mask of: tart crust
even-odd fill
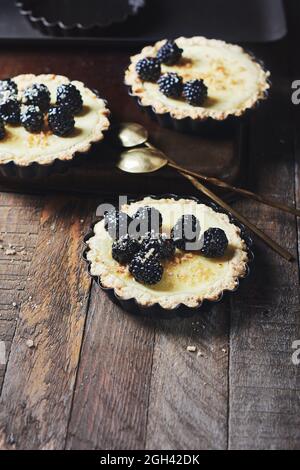
[[[214,99],[208,99],[207,104],[202,107],[197,107],[186,104],[183,107],[181,101],[165,97],[159,90],[157,84],[142,81],[134,68],[139,60],[146,57],[155,57],[159,49],[165,44],[166,40],[159,41],[152,46],[148,46],[142,49],[141,53],[131,57],[131,62],[125,73],[125,84],[130,86],[132,95],[137,97],[143,106],[151,106],[155,113],[160,114],[170,113],[173,118],[178,119],[191,118],[195,120],[203,120],[210,118],[217,120],[224,120],[230,116],[242,116],[248,109],[252,108],[261,100],[267,98],[267,92],[270,87],[269,72],[251,55],[238,45],[230,44],[220,40],[208,39],[204,37],[195,37],[189,38],[181,37],[176,40],[177,45],[183,49],[183,56],[178,64],[171,66],[162,65],[162,73],[174,71],[180,74],[186,80],[203,78],[208,87],[209,98],[211,89],[217,86],[226,92],[225,88],[234,95],[241,88],[247,70],[244,70],[244,65],[249,66],[255,80],[253,93],[249,95],[237,106],[226,109],[218,109],[214,104]],[[201,51],[206,54],[205,60],[211,60],[211,70],[207,74],[202,71],[193,70],[193,62],[185,51],[185,49],[195,50],[199,47],[199,60],[201,60]],[[226,65],[226,61],[223,55],[233,59],[227,65],[232,63],[234,67],[234,73]],[[243,62],[240,66],[239,72],[241,77],[236,76],[239,58]],[[232,89],[228,89],[226,83],[231,85]],[[157,93],[154,88],[157,87]]]
[[[55,92],[57,87],[62,84],[71,83],[77,87],[82,95],[84,107],[82,112],[75,116],[75,128],[72,134],[66,137],[60,137],[53,135],[49,130],[44,130],[39,133],[32,134],[23,129],[21,125],[16,126],[6,125],[7,135],[0,143],[0,164],[7,164],[11,162],[19,166],[25,167],[35,163],[45,166],[52,164],[55,160],[66,161],[72,160],[76,153],[87,153],[93,144],[101,141],[104,137],[104,132],[108,130],[110,125],[109,117],[110,113],[105,101],[97,96],[93,91],[88,88],[80,81],[71,81],[65,76],[50,74],[35,75],[31,74],[24,74],[12,78],[18,84],[19,96],[19,100],[25,88],[35,83],[42,83],[49,87],[51,95],[51,104],[55,103]]]
[[[248,253],[247,246],[241,235],[240,228],[233,224],[226,214],[217,212],[212,208],[193,199],[175,199],[170,197],[162,199],[147,197],[142,200],[122,206],[122,211],[126,212],[131,215],[140,207],[144,205],[155,207],[163,214],[163,231],[169,232],[173,223],[184,213],[194,213],[199,218],[202,232],[210,226],[218,226],[224,229],[230,244],[223,258],[209,259],[199,254],[177,250],[174,259],[163,262],[165,270],[162,281],[154,286],[146,286],[135,281],[128,271],[127,267],[121,265],[112,259],[111,252],[112,241],[104,228],[104,220],[95,224],[92,235],[87,242],[88,248],[86,258],[90,265],[90,274],[99,278],[101,284],[104,288],[113,289],[117,297],[124,300],[134,299],[139,306],[148,307],[158,304],[164,309],[174,309],[181,305],[192,308],[200,307],[204,300],[218,301],[225,290],[233,291],[238,287],[239,279],[245,276],[247,272]],[[174,211],[168,211],[171,206]]]

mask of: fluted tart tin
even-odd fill
[[[193,306],[189,306],[183,302],[173,303],[171,308],[163,306],[160,301],[149,302],[149,305],[142,301],[138,295],[134,294],[134,285],[132,289],[132,295],[124,295],[116,288],[108,285],[107,280],[93,271],[93,267],[91,241],[95,240],[95,231],[100,220],[94,222],[84,239],[85,248],[83,254],[83,258],[87,263],[89,273],[98,285],[109,297],[114,302],[120,306],[125,310],[134,314],[163,318],[186,317],[209,310],[215,303],[223,300],[227,295],[237,291],[241,282],[248,276],[250,271],[249,264],[253,261],[254,257],[252,250],[252,240],[244,226],[234,219],[230,213],[227,213],[222,209],[213,203],[190,196],[180,196],[172,194],[166,194],[161,196],[153,195],[142,198],[128,200],[128,206],[134,207],[144,203],[149,204],[166,200],[180,203],[183,199],[189,203],[194,204],[203,204],[218,217],[224,218],[238,234],[244,247],[245,254],[241,269],[237,270],[237,274],[234,280],[230,285],[230,288],[221,288],[217,295],[209,296],[212,298],[206,298]]]

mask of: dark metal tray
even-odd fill
[[[22,42],[70,44],[76,43],[130,45],[138,44],[155,41],[164,37],[169,38],[184,35],[188,36],[201,35],[237,42],[267,42],[281,39],[287,32],[285,13],[282,0],[252,0],[246,3],[239,0],[211,0],[207,1],[201,0],[148,0],[147,5],[136,22],[134,28],[131,26],[127,36],[122,28],[122,35],[91,37],[56,37],[44,35],[38,30],[33,28],[29,22],[21,15],[13,0],[1,0],[0,21],[0,42]]]

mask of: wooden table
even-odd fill
[[[4,191],[0,193],[0,285],[0,340],[6,344],[7,363],[0,366],[0,448],[5,449],[258,449],[300,448],[300,367],[292,364],[293,341],[300,340],[299,263],[287,263],[260,243],[255,244],[256,259],[250,277],[237,293],[205,314],[186,320],[156,321],[130,316],[114,305],[91,281],[81,258],[82,241],[101,198],[82,192],[47,191],[22,194],[15,186],[15,192]],[[273,73],[273,94],[266,107],[253,117],[247,130],[248,178],[250,188],[266,196],[300,206],[299,185],[299,147],[296,140],[295,114],[290,103],[291,83],[289,49],[290,38],[280,43],[256,48]],[[20,46],[0,49],[1,76],[10,76],[25,72],[55,72],[79,79],[96,88],[108,99],[113,112],[118,119],[139,120],[152,130],[156,127],[136,109],[122,85],[123,70],[128,61],[129,52],[125,50],[45,48]],[[286,247],[297,257],[299,227],[294,217],[246,200],[240,200],[234,204],[262,229]],[[196,346],[200,354],[186,351],[189,345]]]

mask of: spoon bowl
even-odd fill
[[[168,161],[165,155],[160,150],[146,147],[147,148],[137,148],[125,151],[121,154],[119,159],[116,165],[119,169],[125,172],[138,174],[145,173],[151,173],[156,171],[162,168],[168,164]]]
[[[128,148],[135,147],[144,144],[148,139],[148,131],[141,125],[137,123],[129,122],[125,122],[120,125],[118,132],[118,137],[123,147]]]

